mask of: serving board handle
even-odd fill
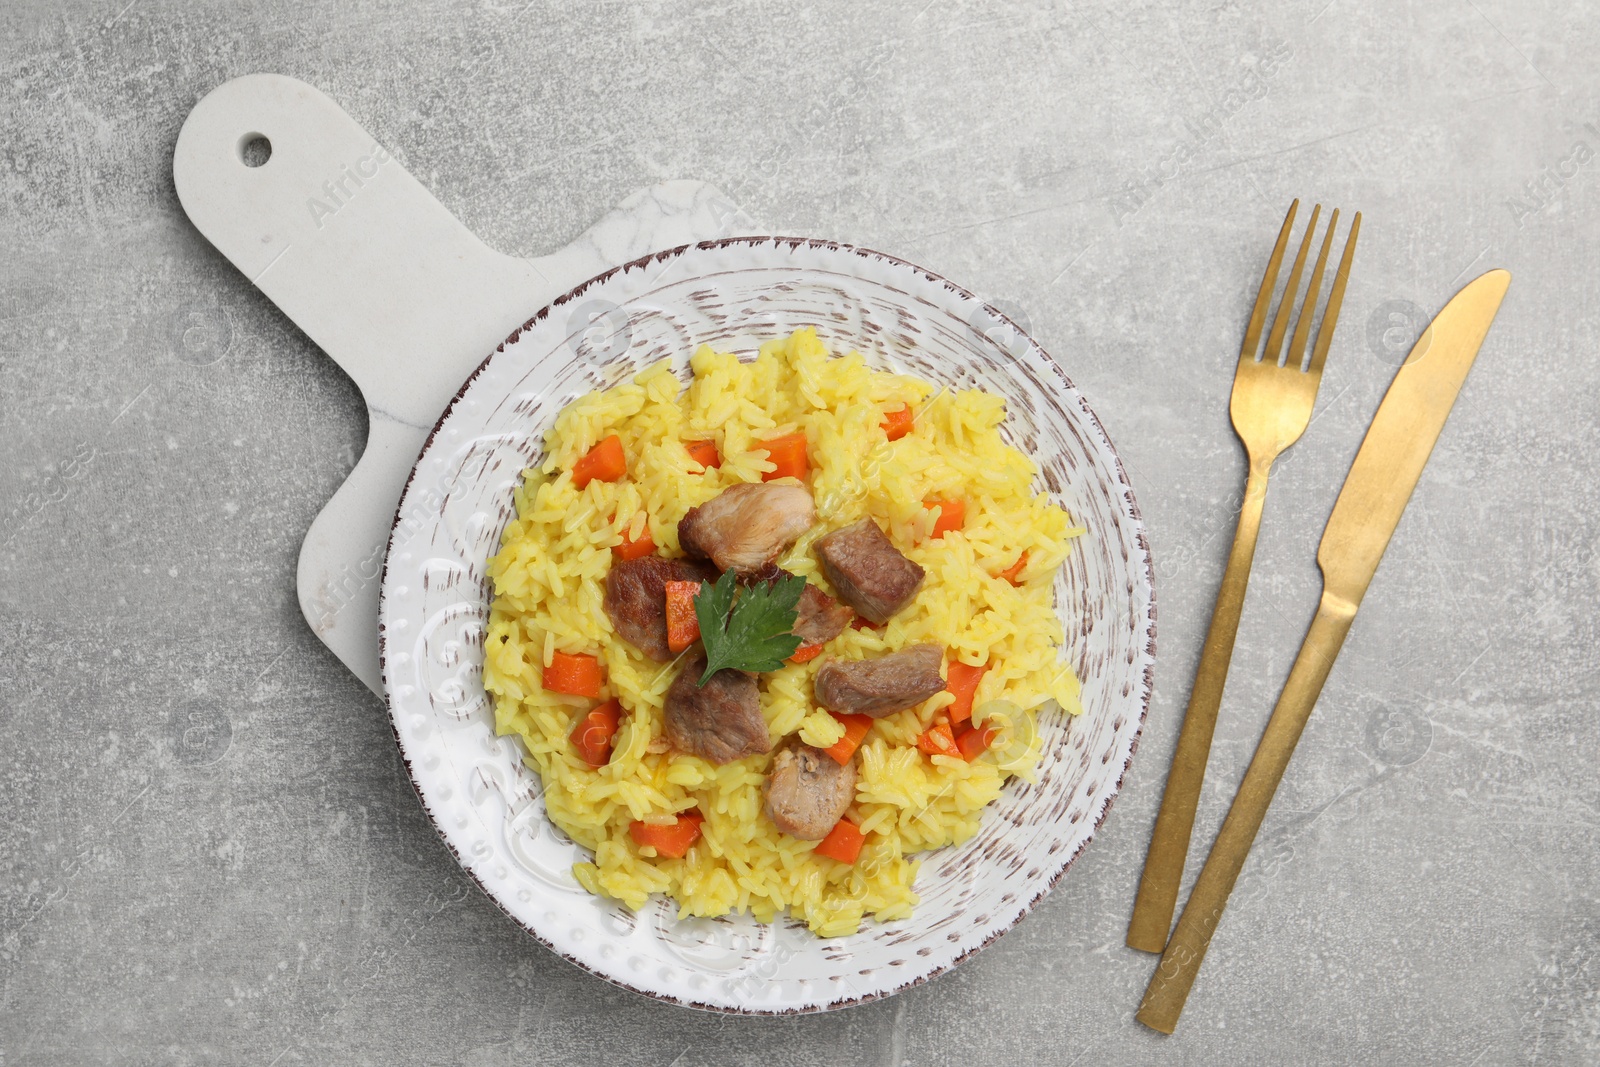
[[[369,442],[359,463],[313,524],[302,547],[297,583],[303,612],[316,633],[374,692],[382,693],[375,628],[383,554],[401,490],[429,429],[475,366],[540,307],[596,274],[655,250],[720,236],[749,222],[726,197],[701,182],[670,182],[637,193],[566,249],[534,260],[505,255],[486,246],[408,173],[400,161],[327,96],[306,83],[283,75],[253,74],[221,84],[194,107],[178,136],[173,167],[178,198],[197,229],[351,376],[361,390],[370,414]]]
[[[532,262],[492,251],[465,227],[339,106],[312,86],[283,75],[261,74],[240,77],[213,90],[192,110],[177,140],[173,175],[179,198],[197,228],[352,377],[370,404],[405,422],[431,425],[440,412],[433,398],[460,385],[458,368],[440,354],[456,351],[469,336],[481,358],[510,332],[546,285]],[[245,147],[256,136],[270,141],[270,155],[261,166],[247,166]]]

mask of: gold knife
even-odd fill
[[[1150,982],[1135,1018],[1157,1031],[1172,1033],[1229,897],[1269,805],[1365,593],[1512,279],[1506,270],[1492,270],[1469,283],[1439,312],[1397,373],[1372,422],[1331,513],[1316,556],[1325,581],[1319,607],[1233,803]]]

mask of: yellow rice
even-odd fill
[[[1004,401],[983,391],[943,391],[913,377],[872,370],[857,352],[831,359],[812,329],[764,344],[752,363],[703,345],[692,357],[693,381],[685,390],[664,360],[622,384],[578,398],[560,413],[546,437],[546,462],[526,472],[500,551],[489,563],[493,595],[484,683],[494,696],[498,733],[519,735],[542,782],[551,820],[595,857],[573,867],[585,889],[639,909],[653,893],[671,893],[684,917],[744,911],[770,922],[786,909],[822,937],[853,933],[867,914],[882,922],[909,917],[916,902],[917,853],[969,839],[1010,774],[1030,775],[1039,753],[1033,715],[1048,707],[1080,712],[1078,680],[1061,656],[1062,628],[1053,608],[1052,580],[1078,532],[1064,510],[1033,490],[1034,462],[1001,440]],[[849,816],[868,836],[861,856],[852,867],[813,854],[814,843],[780,834],[763,810],[767,754],[719,766],[667,750],[662,698],[678,666],[656,663],[614,634],[601,604],[613,546],[647,526],[659,552],[678,556],[677,523],[688,509],[774,468],[755,443],[801,429],[807,434],[818,523],[778,563],[832,593],[809,548],[819,535],[870,515],[928,575],[916,598],[880,632],[847,628],[818,659],[761,676],[761,701],[774,745],[790,733],[821,747],[837,741],[843,728],[812,702],[811,677],[826,658],[858,659],[931,640],[968,664],[991,663],[974,698],[975,716],[1002,728],[994,750],[972,762],[919,752],[916,739],[953,698],[948,693],[876,722],[857,754],[861,776]],[[596,702],[542,690],[541,671],[557,651],[599,655],[607,676],[604,698],[618,697],[625,712],[608,766],[592,771],[567,740],[574,721]],[[681,860],[643,854],[627,832],[632,820],[661,822],[697,806],[704,816],[701,838]],[[628,477],[575,489],[569,469],[593,445],[613,432],[623,440]],[[930,498],[961,498],[967,502],[965,529],[932,540]],[[913,433],[890,443],[880,426],[885,412],[909,403],[917,414]],[[714,439],[723,465],[700,474],[682,442]],[[997,576],[1027,550],[1029,560],[1017,587]]]

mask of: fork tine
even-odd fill
[[[1293,312],[1299,283],[1320,214],[1320,203],[1314,208],[1299,249],[1281,300],[1274,318],[1272,329],[1262,359],[1275,365],[1278,363],[1289,318]]]
[[[1361,214],[1358,210],[1354,217],[1319,330],[1309,370],[1314,376],[1320,374],[1327,355],[1340,311],[1361,223]]]
[[[1299,370],[1302,365],[1311,322],[1314,316],[1327,261],[1339,218],[1339,211],[1336,207],[1331,214],[1328,227],[1304,299],[1299,310],[1285,366]]]
[[[1241,361],[1254,360],[1269,305],[1299,202],[1297,197],[1290,205],[1267,266],[1249,322],[1240,355]]]

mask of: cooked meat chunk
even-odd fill
[[[652,555],[615,563],[607,577],[603,607],[616,632],[652,659],[665,662],[676,655],[669,649],[665,610],[665,583],[669,581],[714,581],[718,575],[705,563]]]
[[[824,574],[837,592],[839,598],[873,623],[883,624],[913,597],[924,579],[924,569],[900,553],[871,517],[826,535],[816,542],[815,547]]]
[[[678,529],[680,546],[691,557],[711,559],[719,568],[747,575],[758,571],[773,561],[813,524],[815,513],[812,497],[806,489],[797,486],[760,483],[741,483],[729,487],[707,503],[691,509],[680,522]]]
[[[791,631],[801,638],[802,647],[824,644],[840,634],[853,620],[854,611],[825,594],[815,585],[807,583],[797,605],[797,619]]]
[[[936,644],[921,644],[877,658],[850,662],[832,661],[824,664],[815,677],[814,688],[816,699],[826,710],[844,713],[862,713],[878,718],[920,703],[944,689],[946,680],[939,674],[943,650]]]
[[[665,694],[664,715],[667,738],[677,751],[701,757],[718,765],[771,750],[768,727],[760,709],[758,685],[754,676],[729,668],[716,672],[703,687],[697,684],[707,662],[703,652],[696,647],[684,657],[682,669]]]
[[[842,816],[854,798],[857,779],[857,769],[853,758],[842,766],[821,750],[801,744],[781,749],[774,759],[768,782],[766,812],[780,831],[803,840],[822,840]]]

